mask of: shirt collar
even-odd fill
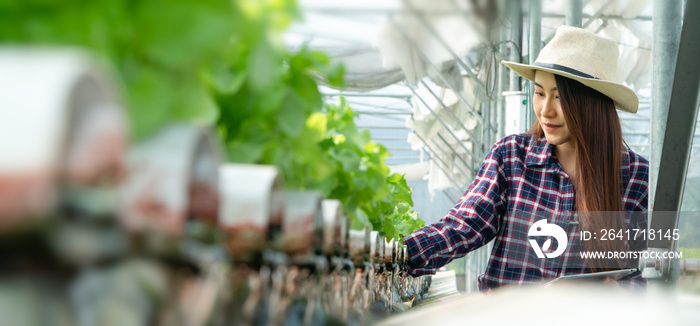
[[[525,163],[526,166],[540,165],[544,165],[551,160],[552,154],[552,147],[549,143],[544,136],[537,138],[534,134],[530,139],[530,144],[529,144],[526,156]]]
[[[525,163],[526,166],[545,166],[552,158],[552,146],[546,139],[544,136],[537,138],[534,134],[531,138],[526,156]],[[622,183],[626,184],[630,177],[630,150],[623,146],[623,160],[621,170]]]

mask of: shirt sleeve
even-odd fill
[[[459,202],[437,223],[421,228],[404,239],[410,259],[409,258],[410,275],[417,276],[431,274],[435,274],[436,270],[453,260],[459,258],[489,242],[497,235],[500,228],[500,216],[504,213],[506,205],[506,197],[507,185],[503,165],[505,148],[505,141],[502,140],[495,144],[483,162],[477,175]]]
[[[629,276],[618,280],[617,282],[620,287],[633,291],[645,290],[647,285],[646,279],[643,278],[640,271],[637,271]]]

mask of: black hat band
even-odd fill
[[[531,65],[545,68],[559,70],[565,72],[584,78],[595,79],[599,80],[600,78],[596,77],[568,67],[556,64],[555,64],[535,62]]]

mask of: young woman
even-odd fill
[[[647,240],[626,230],[646,229],[648,161],[625,147],[616,109],[636,113],[639,101],[634,91],[615,81],[618,55],[617,43],[584,29],[560,26],[550,43],[542,49],[535,63],[528,65],[503,61],[504,65],[533,82],[534,88],[532,103],[537,119],[529,133],[506,136],[494,145],[462,199],[438,222],[418,230],[404,239],[410,258],[411,274],[416,275],[433,274],[440,267],[494,240],[494,244],[486,271],[478,279],[480,290],[484,291],[504,285],[537,283],[560,276],[632,267],[637,268],[636,252],[645,249]],[[637,272],[617,280],[619,285],[631,287],[644,287],[646,283]],[[603,258],[589,258],[584,253],[603,253]]]

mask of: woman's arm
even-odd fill
[[[454,259],[459,258],[487,243],[496,236],[500,227],[500,221],[498,217],[504,213],[506,205],[507,182],[505,176],[503,163],[506,141],[511,137],[506,137],[495,144],[483,162],[477,175],[460,201],[438,222],[418,230],[404,239],[410,257],[409,262],[412,275],[416,276],[435,273],[437,269],[445,265]]]

